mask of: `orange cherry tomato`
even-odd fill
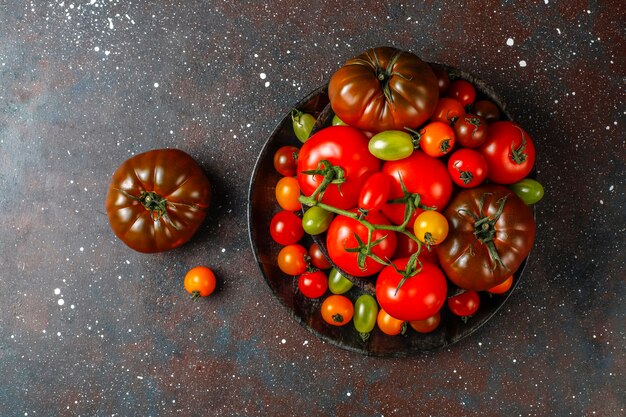
[[[283,177],[278,182],[275,189],[275,193],[276,199],[281,208],[287,211],[296,211],[301,210],[302,206],[298,199],[300,195],[300,188],[297,179],[293,177]]]
[[[429,333],[435,330],[439,325],[441,321],[441,316],[438,311],[436,314],[424,320],[410,321],[409,324],[414,330],[420,333]]]
[[[380,330],[384,333],[391,336],[397,335],[402,333],[405,321],[400,320],[395,318],[389,315],[386,311],[381,308],[378,313],[377,320],[377,324]]]
[[[308,258],[308,252],[304,247],[298,244],[292,244],[282,248],[278,255],[278,266],[285,274],[295,276],[303,274],[307,270],[308,266],[306,258]]]
[[[449,153],[453,149],[455,142],[455,136],[454,131],[449,124],[442,122],[431,122],[420,131],[420,148],[428,155],[432,157],[440,157]]]
[[[504,282],[489,289],[487,291],[494,294],[501,294],[505,293],[511,289],[513,282],[513,276],[509,276]]]
[[[329,324],[336,326],[342,326],[350,322],[354,314],[354,307],[350,299],[342,295],[331,295],[324,300],[321,307],[322,318]]]
[[[438,212],[431,210],[426,210],[419,214],[414,224],[414,231],[415,235],[421,242],[431,246],[436,245],[444,241],[448,234],[449,230],[448,222],[445,216]]]
[[[210,268],[203,266],[197,266],[188,271],[184,279],[184,286],[187,292],[191,294],[192,298],[205,297],[213,293],[216,287],[216,278],[213,272]]]

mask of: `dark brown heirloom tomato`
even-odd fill
[[[437,78],[430,66],[413,54],[389,47],[380,47],[368,50],[355,58],[349,60],[333,74],[329,83],[328,92],[332,109],[340,119],[349,125],[371,132],[379,132],[387,130],[402,130],[406,127],[415,128],[424,123],[432,114],[438,101],[439,91]]]
[[[532,211],[514,192],[502,186],[496,185],[485,185],[461,191],[448,206],[444,213],[449,223],[449,233],[446,239],[436,247],[441,266],[450,280],[463,289],[479,291],[486,290],[501,283],[517,270],[530,251],[535,238],[535,224]]]
[[[146,152],[135,156],[127,160],[117,169],[112,178],[106,198],[106,208],[110,224],[116,235],[131,248],[140,252],[151,253],[164,251],[178,247],[190,239],[205,218],[209,204],[211,193],[210,183],[203,171],[193,158],[181,150],[173,149],[161,149]]]

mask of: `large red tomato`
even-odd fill
[[[379,275],[376,284],[376,297],[381,307],[394,318],[406,321],[424,320],[435,315],[441,308],[446,301],[447,285],[444,274],[438,267],[431,263],[423,263],[421,271],[417,274],[407,279],[397,291],[397,288],[403,277],[393,266],[386,266]],[[400,271],[407,267],[408,258],[393,261],[395,265]]]
[[[519,181],[526,177],[531,171],[535,161],[535,147],[532,138],[521,127],[514,123],[508,121],[494,122],[489,127],[486,141],[477,149],[484,156],[488,166],[488,179],[499,184],[511,184]]]
[[[368,140],[364,134],[357,129],[347,126],[331,126],[321,130],[308,139],[301,148],[298,157],[298,183],[303,194],[309,196],[317,189],[324,179],[323,175],[311,175],[303,173],[303,171],[316,170],[321,161],[327,160],[334,166],[338,166],[343,170],[345,181],[339,185],[332,184],[328,187],[323,195],[322,202],[343,209],[348,209],[356,206],[361,188],[370,175],[379,170],[380,166],[379,160],[368,151]]]
[[[367,276],[372,275],[380,271],[385,266],[369,257],[365,258],[365,268],[361,269],[358,262],[359,252],[350,252],[349,249],[357,248],[359,243],[355,235],[359,237],[362,243],[367,244],[368,230],[362,223],[349,217],[338,215],[332,222],[327,233],[327,248],[329,256],[335,265],[348,274],[356,276]],[[372,242],[382,239],[378,244],[372,247],[371,252],[384,261],[392,257],[396,248],[396,233],[392,231],[380,230],[374,230],[372,237]],[[372,212],[364,219],[373,224],[389,225],[389,221],[379,212]]]
[[[400,179],[404,184],[408,192],[419,193],[421,204],[434,207],[440,212],[449,201],[453,187],[446,165],[438,159],[427,155],[421,151],[415,150],[411,156],[397,161],[388,161],[383,164],[382,172],[392,175],[393,179],[389,199],[401,198],[403,194]],[[382,210],[392,223],[400,225],[404,221],[405,204],[394,203],[385,205]],[[415,219],[421,210],[417,210],[413,215],[407,227],[412,228]]]
[[[113,175],[106,198],[106,209],[111,226],[116,235],[131,248],[140,252],[151,253],[164,251],[180,246],[191,238],[206,216],[211,194],[211,189],[209,181],[199,165],[185,152],[175,149],[160,149],[139,154],[125,161]]]
[[[448,206],[444,212],[449,224],[449,235],[436,249],[441,266],[450,280],[463,289],[479,291],[486,290],[501,283],[517,270],[528,255],[533,244],[535,235],[535,224],[532,211],[513,191],[498,185],[483,185],[478,187],[461,191]]]
[[[372,48],[356,57],[347,61],[330,79],[328,92],[332,108],[338,117],[347,124],[371,132],[379,132],[387,130],[402,130],[406,127],[416,128],[424,123],[432,114],[438,101],[439,93],[438,80],[430,66],[413,54],[388,47]]]

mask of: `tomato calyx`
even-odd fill
[[[338,313],[332,316],[332,320],[336,323],[343,323],[344,319],[342,315]]]
[[[514,143],[511,143],[511,155],[510,155],[512,159],[516,164],[520,165],[526,161],[528,156],[525,152],[527,144],[525,135],[522,129],[518,127],[521,133],[522,141],[519,147],[515,148]]]
[[[403,128],[410,133],[410,136],[413,143],[414,150],[416,150],[420,148],[420,146],[421,138],[424,132],[423,130],[419,132],[413,129],[407,127]]]
[[[487,247],[492,263],[492,270],[496,269],[498,264],[507,270],[509,269],[503,262],[500,257],[493,241],[496,234],[496,230],[495,225],[502,214],[509,195],[504,196],[497,201],[498,207],[497,212],[492,216],[485,216],[483,213],[484,200],[487,195],[492,195],[489,193],[484,193],[479,202],[479,210],[480,216],[465,209],[459,209],[459,213],[463,212],[471,216],[475,220],[474,227],[474,233],[475,239]]]
[[[396,296],[398,292],[404,284],[406,280],[418,274],[422,269],[422,264],[419,259],[419,255],[421,251],[421,246],[416,253],[412,254],[407,263],[404,270],[400,270],[392,261],[390,264],[396,272],[402,276],[402,278],[398,284],[395,291],[394,296]]]
[[[368,243],[366,244],[364,243],[357,233],[352,234],[357,242],[357,247],[353,248],[345,248],[345,251],[351,253],[357,253],[357,261],[358,267],[362,270],[366,270],[366,261],[368,257],[383,265],[388,265],[388,262],[383,260],[372,252],[372,248],[376,246],[382,242],[387,238],[387,234],[373,242],[371,240],[373,233],[374,229],[368,229]]]
[[[302,171],[303,174],[312,175],[323,175],[323,180],[316,190],[311,194],[310,199],[321,201],[322,198],[325,191],[329,185],[333,184],[337,185],[339,192],[341,192],[340,186],[346,181],[344,170],[339,166],[334,165],[327,160],[321,160],[318,164],[316,169],[310,170]]]
[[[379,60],[375,50],[372,50],[373,58],[368,56],[373,67],[374,73],[380,84],[384,95],[389,104],[394,102],[389,83],[393,76],[398,76],[405,79],[411,79],[405,75],[392,71],[395,65],[403,52],[399,51],[391,58],[386,68],[383,68]]]
[[[196,290],[191,293],[190,298],[195,301],[202,297],[201,296],[200,291]]]
[[[473,174],[469,171],[463,171],[457,166],[462,162],[457,160],[454,164],[454,168],[460,173],[459,177],[464,183],[465,184],[470,184],[473,179]]]

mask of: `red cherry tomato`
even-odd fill
[[[455,145],[455,135],[453,129],[449,124],[441,122],[431,122],[420,131],[420,148],[428,155],[434,157],[440,157],[449,153]]]
[[[299,149],[293,146],[284,146],[279,148],[274,155],[273,162],[275,168],[277,172],[284,176],[293,176],[296,174],[297,164],[297,157]]]
[[[466,112],[462,104],[458,101],[454,99],[445,97],[440,99],[430,120],[434,122],[437,121],[453,125],[459,118],[464,116]]]
[[[304,230],[302,226],[302,222],[300,218],[292,212],[288,211],[282,211],[275,214],[272,219],[270,225],[270,234],[273,240],[281,245],[289,245],[297,242],[304,236]]]
[[[482,155],[477,151],[472,149],[462,148],[453,153],[448,161],[448,171],[453,181],[462,188],[472,188],[481,184],[487,176],[487,163]]]
[[[317,298],[321,297],[325,293],[328,288],[328,279],[325,273],[319,270],[314,272],[306,272],[299,276],[298,281],[298,287],[300,291],[305,297],[310,298]]]
[[[487,177],[493,182],[504,185],[518,182],[527,176],[531,171],[535,161],[535,148],[533,140],[521,127],[514,123],[508,121],[494,122],[489,127],[487,139],[477,150],[484,156],[487,163],[488,169]]]
[[[479,146],[487,139],[487,122],[482,117],[471,114],[466,114],[466,115],[458,119],[454,126],[454,130],[457,142],[463,147],[472,148]]]
[[[471,104],[475,101],[476,95],[475,89],[473,85],[467,81],[459,79],[452,82],[447,92],[447,96],[455,99],[460,102],[462,106],[467,106]]]
[[[307,259],[308,255],[306,249],[300,245],[294,243],[293,245],[289,245],[282,248],[278,255],[277,261],[279,267],[285,274],[295,276],[303,274],[308,269]]]
[[[478,309],[480,304],[480,299],[478,293],[475,291],[467,291],[463,293],[450,298],[447,300],[448,307],[452,313],[458,316],[465,317],[473,315]]]
[[[500,111],[497,105],[491,101],[485,100],[479,100],[473,104],[472,109],[473,113],[485,119],[489,123],[497,122],[500,118]]]
[[[439,91],[439,97],[443,97],[447,91],[450,85],[450,81],[447,70],[443,66],[437,65],[431,65],[434,73],[437,78],[438,87]]]
[[[216,278],[213,271],[209,268],[204,266],[198,266],[189,270],[184,277],[184,288],[190,293],[192,298],[205,297],[213,293],[216,287]]]
[[[310,261],[312,265],[321,270],[330,269],[332,266],[322,252],[317,243],[313,243],[309,250]]]
[[[389,196],[391,183],[392,180],[387,173],[377,172],[369,177],[363,186],[360,193],[358,205],[361,209],[369,211],[375,211],[380,209],[387,201]]]

